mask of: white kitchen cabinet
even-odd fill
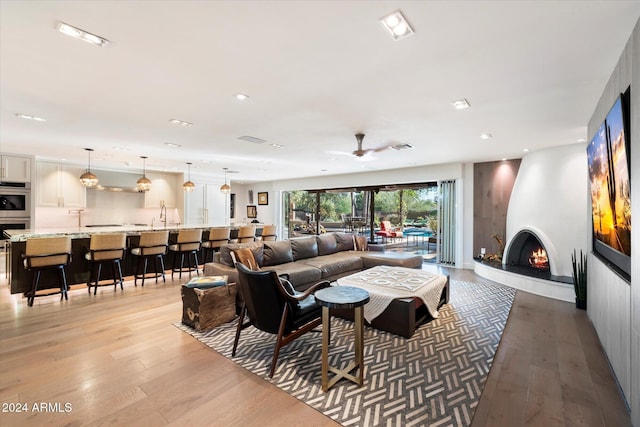
[[[191,225],[199,225],[220,226],[229,225],[228,211],[225,214],[226,207],[225,198],[229,196],[222,193],[219,191],[220,184],[200,184],[196,182],[196,187],[193,193],[184,193],[185,203],[185,216],[186,224]]]
[[[204,207],[204,190],[206,189],[206,185],[197,183],[193,192],[187,193],[184,194],[185,210],[184,216],[186,225],[203,225],[207,224],[206,219],[206,213]]]
[[[48,162],[37,162],[36,195],[37,206],[44,207],[59,207],[80,208],[85,206],[85,187],[83,187],[79,180],[80,175],[86,171],[80,166]]]
[[[177,199],[176,195],[177,191],[177,179],[176,175],[170,174],[148,173],[145,175],[152,181],[151,189],[145,193],[145,208],[159,208],[164,204],[166,207],[171,208],[177,207]],[[179,191],[182,191],[181,186]]]
[[[26,183],[31,182],[31,158],[22,156],[6,155],[0,155],[0,181],[9,182],[15,182]]]

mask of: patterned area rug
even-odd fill
[[[321,333],[309,332],[282,348],[274,377],[269,379],[268,373],[276,337],[249,327],[242,332],[236,357],[231,357],[236,322],[227,323],[207,332],[200,333],[177,322],[176,326],[236,363],[268,381],[344,426],[466,426],[470,425],[512,305],[515,294],[514,289],[490,283],[474,283],[451,280],[450,303],[441,308],[439,318],[419,327],[410,339],[365,327],[365,383],[363,387],[342,379],[325,394],[321,388]],[[334,318],[332,322],[330,364],[345,367],[353,358],[353,327],[350,322]]]

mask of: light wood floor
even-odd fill
[[[202,426],[333,426],[337,423],[219,355],[172,325],[181,318],[180,282],[168,279],[166,284],[149,282],[143,288],[128,281],[123,292],[110,287],[100,288],[97,296],[89,295],[83,287],[72,291],[68,301],[60,302],[58,296],[37,298],[34,307],[28,307],[21,295],[11,295],[3,273],[0,282],[0,400],[3,404],[0,419],[1,426],[50,425],[84,426],[89,425]],[[518,292],[506,329],[473,422],[474,426],[574,425],[603,426],[630,426],[629,415],[612,376],[596,335],[586,315],[569,304]],[[471,271],[451,270],[452,279],[475,280]],[[27,413],[6,413],[14,403],[28,404]],[[33,412],[33,404],[50,404],[50,412]],[[66,403],[71,404],[70,411],[64,412]]]

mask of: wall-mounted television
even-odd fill
[[[608,266],[630,282],[631,272],[631,232],[630,165],[630,88],[618,97],[594,136],[587,148],[591,198],[594,254],[604,261]]]

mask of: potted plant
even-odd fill
[[[574,248],[574,252],[572,255],[573,281],[576,298],[576,308],[586,310],[587,296],[587,256],[581,251],[578,259]]]

